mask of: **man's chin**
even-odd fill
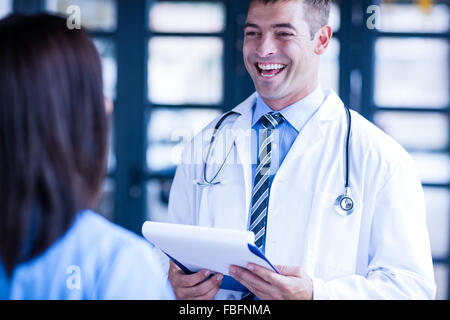
[[[282,97],[279,92],[274,92],[274,90],[265,90],[260,88],[256,88],[256,89],[258,93],[263,99],[267,101],[278,100],[282,98]]]

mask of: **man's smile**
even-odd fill
[[[258,73],[261,77],[268,78],[272,78],[274,77],[283,71],[287,66],[286,64],[276,63],[266,63],[258,62],[254,64],[257,69]]]

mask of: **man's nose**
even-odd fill
[[[258,44],[256,49],[256,53],[262,58],[270,56],[276,53],[276,48],[274,40],[269,36],[271,35],[264,35],[260,40]]]

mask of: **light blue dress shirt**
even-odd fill
[[[270,183],[272,183],[274,177],[298,135],[306,124],[318,110],[325,98],[324,92],[319,85],[313,92],[301,100],[279,111],[286,120],[276,128],[279,130],[273,130],[272,154],[270,170]],[[256,171],[260,140],[262,135],[263,127],[260,119],[264,115],[270,112],[275,112],[266,104],[262,98],[258,94],[253,111],[252,124],[252,129],[257,133],[252,135],[252,177],[254,182]]]
[[[95,299],[174,299],[174,294],[160,265],[155,248],[149,243],[135,234],[106,220],[101,216],[91,211],[82,211],[78,215],[70,229],[58,240],[49,247],[43,254],[17,266],[11,277],[7,277],[2,263],[0,261],[0,299]]]
[[[319,84],[316,89],[306,97],[295,103],[286,107],[279,111],[286,120],[273,131],[272,152],[269,181],[269,197],[270,195],[270,187],[277,172],[297,137],[305,125],[315,114],[325,99],[324,92]],[[262,98],[258,95],[256,101],[253,111],[252,122],[252,128],[255,134],[252,134],[252,139],[251,143],[252,149],[252,181],[254,181],[257,165],[257,159],[259,151],[260,140],[262,137],[263,127],[260,119],[264,115],[270,112],[275,112],[266,104]],[[251,205],[248,217],[248,225],[250,224],[251,214]],[[263,245],[263,252],[265,249],[265,245]]]

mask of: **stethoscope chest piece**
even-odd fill
[[[342,216],[348,216],[352,214],[353,213],[354,205],[354,201],[350,194],[349,188],[346,188],[345,194],[339,195],[337,198],[335,202],[335,208],[337,213]]]

